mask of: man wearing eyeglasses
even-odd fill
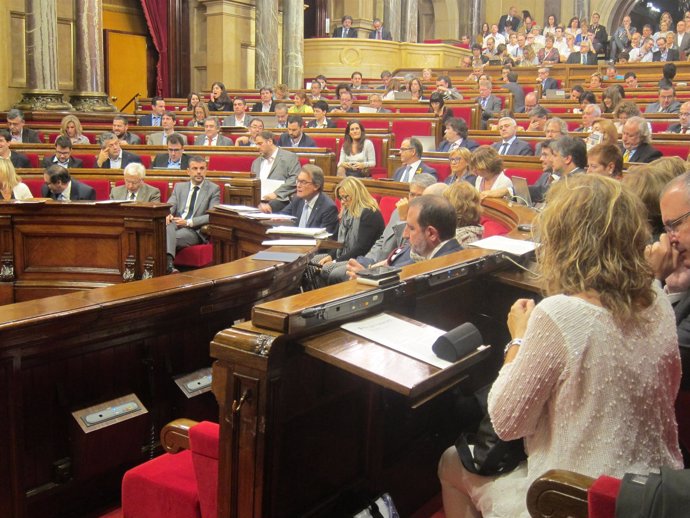
[[[669,295],[669,300],[673,303],[683,370],[684,375],[681,382],[681,388],[690,389],[690,327],[690,178],[690,174],[686,173],[670,181],[662,192],[660,199],[660,210],[665,232],[661,234],[658,241],[647,247],[646,256],[656,280],[665,284],[664,291]]]
[[[59,165],[66,169],[77,168],[81,168],[83,164],[82,160],[71,156],[72,150],[72,143],[70,138],[65,135],[60,135],[55,142],[55,153],[53,156],[44,158],[42,162],[42,167],[47,168],[55,164]]]
[[[677,133],[686,134],[690,133],[690,101],[689,101],[682,104],[679,111],[679,123],[674,124],[668,127],[667,131],[671,133]]]
[[[184,153],[184,148],[186,137],[178,133],[174,133],[167,138],[167,145],[168,153],[158,154],[155,158],[152,165],[153,168],[178,169],[184,170],[188,169],[189,163],[189,156]]]
[[[400,150],[400,154],[402,165],[394,174],[393,181],[410,183],[416,174],[426,173],[431,175],[437,179],[437,173],[435,169],[424,164],[421,159],[423,151],[423,144],[417,139],[413,137],[408,139],[403,140]]]
[[[335,235],[338,222],[338,211],[336,206],[329,196],[322,193],[324,182],[324,175],[321,168],[313,164],[304,164],[301,169],[296,179],[296,194],[287,206],[280,211],[280,213],[294,216],[297,226],[309,228],[325,228],[329,232]]]

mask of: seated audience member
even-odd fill
[[[462,100],[463,96],[452,86],[452,82],[449,76],[444,76],[437,77],[436,86],[436,91],[440,93],[446,101],[451,100]]]
[[[383,70],[380,75],[380,77],[382,81],[382,85],[377,87],[377,89],[383,90],[387,90],[389,82],[392,80],[393,76],[391,72],[387,70]]]
[[[548,110],[542,106],[537,106],[528,112],[530,122],[528,127],[526,131],[533,132],[531,131],[540,132],[544,131],[544,130],[550,114],[549,110]]]
[[[595,65],[597,64],[597,57],[595,53],[591,51],[590,42],[586,40],[580,41],[580,50],[576,52],[572,52],[568,57],[566,62],[570,64]]]
[[[10,142],[15,143],[40,143],[38,132],[34,130],[25,127],[25,121],[23,112],[14,108],[7,111],[7,121],[8,129],[11,135]]]
[[[678,113],[680,110],[681,103],[675,99],[675,88],[671,85],[660,88],[658,101],[647,105],[644,113]]]
[[[492,118],[496,117],[496,115],[502,108],[502,102],[500,98],[492,94],[492,84],[490,80],[480,80],[478,84],[479,95],[476,100],[481,109],[482,129],[486,129],[487,121]]]
[[[537,55],[540,64],[547,65],[555,64],[560,62],[560,56],[559,51],[554,45],[555,40],[553,35],[547,35],[545,38],[545,47],[538,50]]]
[[[504,364],[488,395],[488,412],[497,435],[504,440],[523,438],[528,459],[507,475],[489,478],[472,474],[464,469],[454,446],[442,455],[438,471],[442,486],[444,510],[447,517],[478,516],[481,510],[492,516],[527,516],[525,495],[531,482],[551,468],[572,470],[593,477],[603,474],[619,478],[628,471],[647,472],[661,466],[682,467],[674,408],[680,377],[680,364],[676,337],[673,331],[673,311],[660,289],[655,288],[643,253],[650,236],[640,201],[619,182],[596,175],[582,175],[553,187],[538,222],[541,244],[536,255],[548,297],[537,304],[531,299],[519,299],[512,307],[507,321],[512,341],[507,345]],[[620,433],[611,434],[612,423],[627,423]]]
[[[183,152],[186,140],[186,137],[178,133],[173,133],[167,140],[167,145],[168,153],[157,154],[154,159],[152,165],[153,168],[167,169],[176,169],[187,170],[189,167],[189,156]]]
[[[544,128],[544,134],[547,139],[555,140],[563,136],[568,135],[568,127],[566,121],[558,117],[552,117],[545,123]],[[538,156],[539,151],[544,147],[542,142],[542,146],[537,145],[535,152]]]
[[[128,131],[128,122],[125,116],[118,115],[113,118],[112,129],[112,133],[117,136],[121,143],[127,145],[136,145],[141,144],[141,140],[139,136]]]
[[[9,130],[2,128],[4,129],[0,129],[0,157],[11,161],[11,162],[15,168],[27,168],[31,167],[29,158],[25,155],[16,151],[12,150],[10,146],[11,136]]]
[[[400,147],[401,167],[396,170],[394,174],[393,180],[400,182],[411,182],[415,175],[425,173],[437,178],[437,171],[433,168],[422,163],[423,145],[417,138],[412,137],[403,140]]]
[[[474,186],[476,181],[477,176],[470,171],[469,166],[472,152],[467,147],[460,147],[449,152],[450,175],[445,180],[446,185],[451,185],[457,182],[464,181]]]
[[[336,123],[330,119],[325,116],[328,112],[328,105],[326,101],[320,100],[313,104],[314,115],[314,119],[308,122],[307,128],[336,128]]]
[[[260,101],[253,104],[251,111],[253,113],[259,113],[274,112],[276,103],[273,99],[273,90],[269,87],[262,87],[260,90]]]
[[[601,74],[597,73],[595,73],[591,74],[589,83],[588,87],[590,90],[594,90],[602,88],[602,79]]]
[[[662,153],[651,145],[651,133],[648,122],[641,117],[629,117],[623,126],[622,137],[622,144],[621,149],[624,154],[624,162],[633,162],[648,163],[662,156]]]
[[[448,118],[445,123],[444,139],[439,145],[437,151],[442,152],[448,152],[460,148],[465,148],[472,150],[476,149],[479,145],[476,141],[468,138],[468,128],[464,119],[460,118]]]
[[[643,164],[630,167],[622,181],[642,202],[646,209],[647,218],[652,234],[652,242],[658,242],[661,235],[665,233],[664,225],[659,204],[660,197],[666,185],[676,177],[670,171],[655,167],[651,164]]]
[[[225,88],[225,85],[221,82],[214,82],[212,85],[210,97],[208,104],[208,110],[212,112],[225,112],[233,110],[233,104]]]
[[[133,153],[126,151],[121,148],[119,138],[111,132],[105,132],[100,136],[101,150],[96,160],[98,167],[108,169],[123,169],[129,164],[135,162],[141,162],[140,157]]]
[[[422,71],[422,80],[425,82],[431,82],[432,80],[433,72],[431,68],[424,68]]]
[[[11,161],[4,158],[0,158],[0,193],[2,196],[1,200],[10,200],[14,199],[21,200],[34,198],[27,185],[22,182]]]
[[[345,130],[344,141],[337,166],[337,176],[343,176],[370,177],[370,169],[376,165],[376,159],[375,150],[372,142],[366,136],[366,132],[364,126],[357,120],[350,120],[347,125]]]
[[[622,133],[623,124],[627,121],[628,118],[635,116],[641,116],[641,112],[637,104],[633,101],[621,101],[618,105],[614,110],[614,123],[619,133]]]
[[[143,116],[139,119],[138,124],[140,126],[160,127],[162,124],[162,117],[166,110],[165,100],[161,96],[156,96],[151,99],[151,113]]]
[[[189,158],[187,172],[191,181],[176,183],[167,203],[171,205],[170,214],[166,219],[166,236],[167,268],[168,274],[174,270],[173,263],[177,250],[190,246],[207,242],[206,238],[200,231],[202,226],[208,224],[209,220],[208,210],[216,206],[220,201],[220,187],[213,182],[206,180],[207,167],[205,159],[200,156],[196,155]]]
[[[162,131],[146,135],[146,144],[154,146],[162,146],[166,145],[168,137],[175,133],[176,116],[174,112],[170,111],[167,111],[162,115],[161,122]]]
[[[575,102],[579,104],[581,95],[585,92],[584,88],[583,86],[578,84],[579,85],[574,85],[571,90],[569,97],[570,100]]]
[[[594,120],[592,124],[592,131],[586,140],[586,144],[588,149],[598,144],[602,144],[617,145],[618,141],[618,133],[614,123],[608,119],[599,118]]]
[[[341,202],[340,221],[338,228],[337,241],[343,244],[342,248],[337,249],[330,255],[314,258],[322,267],[321,278],[328,282],[331,273],[336,266],[338,262],[346,262],[350,259],[366,254],[370,250],[385,228],[385,224],[377,203],[360,180],[354,177],[349,177],[342,180],[335,189],[335,196]],[[340,282],[336,278],[334,282]]]
[[[392,78],[389,82],[383,94],[383,100],[395,100],[395,94],[401,92],[401,81],[397,78]]]
[[[650,37],[644,39],[641,47],[631,49],[629,55],[629,62],[633,63],[638,62],[653,62],[653,47],[654,43],[653,39]]]
[[[513,187],[512,182],[503,172],[503,162],[501,157],[493,147],[489,146],[481,146],[473,152],[470,161],[470,168],[477,176],[475,183],[475,187],[480,193],[482,199],[488,197],[494,198],[513,197]]]
[[[90,144],[89,138],[84,135],[81,123],[75,115],[65,115],[61,121],[60,128],[60,135],[66,136],[71,140],[72,144]]]
[[[539,153],[539,157],[542,169],[542,173],[533,185],[528,186],[530,197],[533,203],[540,203],[544,202],[545,195],[552,183],[558,181],[559,177],[553,170],[553,152],[550,146],[554,139],[547,138],[542,143]]]
[[[587,105],[592,105],[597,104],[596,94],[590,91],[586,91],[581,94],[579,101],[580,105],[580,111],[584,110]]]
[[[340,105],[330,110],[333,113],[358,113],[359,111],[358,107],[353,106],[353,98],[352,93],[348,90],[343,90],[340,95]]]
[[[454,116],[452,109],[446,106],[443,96],[440,92],[433,92],[430,96],[430,105],[428,111],[436,116],[441,118],[441,123],[445,125],[446,121],[450,118]]]
[[[670,62],[664,64],[662,71],[663,77],[658,81],[658,86],[660,89],[665,88],[669,88],[673,86],[673,82],[675,78],[677,72],[677,68],[674,62]]]
[[[54,164],[57,164],[66,169],[76,168],[80,168],[84,165],[82,160],[71,156],[72,150],[72,142],[70,138],[65,135],[60,135],[55,142],[55,155],[42,159],[41,167],[46,168]]]
[[[220,125],[217,117],[213,116],[214,117],[209,117],[205,120],[203,125],[204,129],[204,135],[199,135],[195,137],[194,144],[196,146],[232,146],[234,141],[230,138],[220,134]]]
[[[58,165],[50,165],[44,172],[44,184],[41,189],[41,196],[45,198],[51,197],[53,200],[64,201],[87,200],[96,200],[96,191],[89,186],[71,178],[68,170]]]
[[[481,65],[488,63],[489,57],[483,53],[482,45],[478,43],[474,43],[470,48],[472,55],[472,61],[477,62]]]
[[[587,104],[584,108],[582,112],[582,125],[574,130],[576,132],[581,132],[590,133],[592,130],[592,125],[594,120],[601,117],[601,108],[596,104]]]
[[[513,96],[513,108],[516,113],[521,113],[525,112],[525,92],[522,86],[517,83],[518,77],[516,72],[511,71],[507,73],[506,82],[501,85],[501,88],[505,88],[511,92]],[[536,103],[536,96],[535,98],[535,105]]]
[[[233,101],[233,114],[225,117],[222,123],[223,126],[238,127],[247,127],[253,118],[247,112],[247,105],[245,99],[237,96]]]
[[[375,113],[391,113],[391,110],[383,107],[383,100],[380,94],[374,93],[369,96],[369,107],[376,109]]]
[[[287,84],[282,83],[277,85],[274,89],[274,100],[275,100],[281,103],[287,103],[290,99],[290,95],[289,88]]]
[[[303,128],[304,122],[301,116],[297,115],[292,115],[288,117],[288,122],[287,131],[281,135],[278,141],[278,147],[285,147],[295,148],[299,147],[317,147],[315,141],[307,135],[303,133]]]
[[[282,103],[278,103],[275,108],[275,114],[276,118],[275,129],[287,129],[288,112],[288,108],[286,104]]]
[[[304,164],[297,177],[295,195],[287,206],[282,209],[279,213],[295,216],[295,222],[298,227],[319,228],[325,228],[329,233],[334,233],[338,225],[338,209],[329,196],[323,193],[324,175],[321,168],[313,164]]]
[[[553,154],[551,161],[553,170],[560,178],[578,174],[585,173],[587,166],[587,150],[583,139],[565,136],[549,144]]]
[[[549,77],[550,73],[550,69],[547,67],[540,67],[538,70],[538,75],[537,82],[541,84],[542,90],[542,96],[546,95],[547,90],[554,90],[558,89],[558,83],[556,79]]]
[[[301,92],[296,92],[293,97],[293,104],[288,110],[288,114],[313,114],[313,109],[311,103],[306,94]]]
[[[413,77],[408,83],[408,90],[411,95],[413,100],[422,101],[426,101],[429,99],[424,94],[424,86],[421,80],[417,77]]]
[[[208,107],[205,103],[201,102],[193,109],[193,116],[187,124],[188,127],[204,127],[204,123],[206,119],[210,116]]]
[[[625,86],[628,89],[634,89],[638,88],[638,82],[636,73],[634,71],[630,71],[625,74],[624,78]]]
[[[425,190],[436,183],[433,176],[423,173],[415,176],[409,185],[408,197],[400,199],[396,204],[396,208],[391,214],[389,221],[381,235],[368,252],[364,255],[349,259],[347,263],[341,262],[336,265],[329,275],[329,282],[340,282],[348,280],[348,271],[352,272],[365,268],[370,268],[379,263],[383,265],[391,253],[397,248],[403,245],[403,236],[409,205],[409,201],[424,194]]]
[[[255,142],[259,149],[259,157],[252,162],[251,171],[258,178],[263,181],[268,179],[273,180],[283,180],[282,184],[272,192],[262,193],[262,202],[259,207],[264,212],[278,212],[286,206],[296,189],[296,179],[300,170],[300,164],[296,154],[275,146],[273,133],[265,130],[256,137]]]
[[[238,146],[255,146],[256,144],[255,138],[264,131],[264,124],[262,120],[258,118],[254,118],[250,123],[248,129],[248,135],[244,135],[237,138],[235,144]]]
[[[678,124],[672,124],[669,126],[667,131],[670,133],[690,133],[690,101],[687,101],[680,105],[680,109],[678,111]]]
[[[110,193],[110,199],[115,200],[122,200],[146,202],[161,202],[161,194],[159,189],[145,183],[146,169],[141,163],[131,163],[123,170],[124,185],[114,187]]]
[[[524,113],[528,113],[538,105],[538,100],[536,92],[531,92],[525,95],[525,100]]]
[[[202,98],[201,95],[195,92],[190,92],[187,97],[187,102],[186,111],[194,111],[194,108],[202,102]]]
[[[482,238],[483,232],[483,228],[480,223],[481,211],[480,197],[478,191],[467,182],[456,182],[443,192],[443,196],[450,201],[456,212],[456,227],[455,238],[462,247]]]
[[[509,117],[502,117],[498,122],[498,129],[502,140],[491,145],[500,155],[510,155],[533,156],[534,153],[528,142],[518,139],[516,135],[518,127],[516,121]]]
[[[623,172],[623,154],[615,143],[604,143],[596,145],[590,149],[587,154],[587,174],[596,174],[606,176],[620,180]]]
[[[351,74],[351,82],[350,86],[351,90],[360,90],[365,88],[366,87],[362,84],[363,78],[361,72],[356,71]]]
[[[667,45],[667,37],[659,37],[656,41],[657,50],[653,54],[652,61],[657,62],[667,62],[678,61],[680,57],[678,49],[674,48],[669,48]]]
[[[353,18],[349,15],[344,15],[341,20],[341,27],[335,28],[333,34],[333,38],[357,38],[358,36],[356,28],[352,28]]]
[[[612,113],[617,105],[621,102],[623,98],[619,89],[619,85],[615,85],[607,88],[602,92],[601,103],[600,107],[603,113]]]

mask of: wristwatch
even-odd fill
[[[523,339],[521,338],[514,338],[505,346],[504,353],[504,358],[505,358],[510,348],[515,345],[516,346],[520,347],[523,343]]]

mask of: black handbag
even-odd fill
[[[484,416],[480,422],[478,430],[474,433],[461,433],[455,444],[456,449],[463,465],[469,472],[484,476],[497,476],[514,470],[527,456],[524,450],[524,444],[522,438],[510,441],[504,441],[497,436],[490,419],[487,408],[488,391],[490,387],[486,387],[483,391],[476,392],[475,396],[484,412]],[[470,445],[474,445],[474,450],[470,449]]]

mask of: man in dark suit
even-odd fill
[[[313,164],[304,164],[301,169],[296,180],[296,193],[288,205],[282,209],[280,213],[294,216],[296,225],[300,227],[315,228],[324,228],[329,232],[335,235],[338,223],[338,210],[332,199],[327,195],[323,193],[324,175],[321,168]]]
[[[159,189],[145,183],[144,180],[146,173],[145,167],[140,163],[131,163],[123,170],[124,185],[117,186],[112,189],[110,195],[110,200],[115,200],[149,202],[161,202],[161,194]]]
[[[184,149],[186,137],[178,133],[174,133],[167,138],[167,145],[168,153],[157,154],[152,164],[152,168],[159,168],[172,169],[187,170],[189,166],[189,156],[184,153]]]
[[[328,104],[325,100],[320,100],[315,102],[312,106],[314,113],[314,119],[308,122],[307,128],[336,128],[337,126],[335,122],[325,116],[328,112]]]
[[[342,17],[341,22],[342,26],[335,29],[333,34],[333,38],[358,38],[357,29],[352,28],[353,19],[350,15],[346,15]]]
[[[578,174],[585,173],[587,166],[587,149],[583,139],[567,136],[563,136],[549,145],[552,153],[551,162],[553,172],[561,177]]]
[[[481,129],[486,129],[487,127],[488,120],[496,116],[502,110],[502,102],[500,98],[492,94],[492,84],[490,80],[480,80],[478,84],[479,91],[479,95],[476,100],[481,110]]]
[[[112,132],[119,138],[121,142],[125,144],[136,145],[141,144],[141,140],[139,136],[129,132],[128,129],[128,121],[124,116],[118,115],[113,118]]]
[[[515,6],[511,6],[509,10],[508,14],[501,16],[499,20],[498,29],[500,33],[504,33],[505,31],[506,22],[510,21],[512,25],[512,30],[517,32],[519,27],[522,20],[518,15],[518,10]]]
[[[29,158],[25,155],[12,150],[10,146],[10,141],[11,137],[10,132],[6,129],[2,128],[0,131],[0,158],[9,159],[15,168],[27,168],[31,166],[30,163]]]
[[[162,97],[157,96],[153,97],[151,101],[152,113],[145,115],[139,119],[138,126],[155,126],[160,127],[162,124],[162,117],[166,110],[166,106],[165,101]]]
[[[280,211],[287,205],[296,188],[296,179],[301,167],[296,154],[277,147],[274,142],[274,134],[270,131],[264,131],[255,138],[256,145],[259,149],[260,156],[254,160],[251,166],[251,172],[263,182],[266,180],[283,181],[277,188],[271,187],[267,189],[262,186],[262,202],[258,208],[267,213]]]
[[[101,149],[96,161],[98,167],[108,169],[124,169],[130,163],[137,162],[141,163],[141,158],[135,154],[121,149],[119,138],[114,134],[110,132],[105,132],[100,136],[101,145]]]
[[[542,67],[538,69],[538,81],[542,87],[542,97],[546,94],[547,90],[551,90],[558,89],[558,82],[554,79],[549,77],[550,71],[548,67]]]
[[[665,289],[674,307],[682,367],[681,389],[686,390],[690,389],[690,287],[677,281],[685,277],[690,266],[690,235],[687,218],[690,213],[690,193],[688,189],[690,174],[686,173],[673,179],[665,186],[660,198],[660,210],[662,219],[665,223],[665,233],[660,236],[659,241],[648,247],[646,256],[655,277],[659,281],[666,284]]]
[[[57,201],[96,200],[96,191],[91,187],[71,178],[68,170],[58,165],[52,165],[44,171],[44,184],[41,189],[41,197],[49,197]]]
[[[517,124],[515,120],[509,117],[504,117],[498,120],[498,128],[502,141],[493,143],[492,146],[500,155],[509,155],[532,156],[535,154],[530,145],[526,142],[521,140],[516,137],[517,129]]]
[[[273,98],[273,92],[271,88],[265,86],[260,89],[260,102],[255,102],[252,107],[251,112],[255,113],[262,112],[275,112],[275,101]]]
[[[369,106],[377,111],[374,113],[391,113],[391,110],[383,107],[383,100],[381,95],[377,93],[372,93],[369,97]]]
[[[383,27],[383,23],[379,18],[375,18],[372,23],[373,29],[369,35],[369,39],[383,40],[387,40],[392,41],[392,36],[391,32],[387,29]]]
[[[673,133],[681,133],[686,134],[690,133],[690,100],[681,105],[679,112],[679,123],[674,124],[668,127],[667,131]]]
[[[200,232],[202,226],[208,224],[209,220],[208,210],[220,203],[220,187],[213,182],[206,180],[207,166],[204,158],[200,156],[191,156],[189,160],[189,165],[187,172],[191,181],[175,184],[173,192],[167,201],[171,206],[170,213],[166,220],[166,245],[168,260],[167,268],[169,273],[173,271],[173,261],[177,250],[185,247],[203,243],[207,241],[205,236]]]
[[[220,134],[220,124],[218,118],[214,116],[209,116],[204,121],[204,134],[196,136],[194,142],[194,146],[232,146],[234,141],[230,138]]]
[[[656,39],[656,45],[658,50],[654,52],[652,60],[656,62],[678,61],[680,58],[680,54],[678,49],[671,48],[667,48],[666,38],[662,36]]]
[[[511,71],[506,75],[507,82],[500,86],[510,91],[513,96],[513,109],[515,113],[525,113],[525,90],[517,83],[518,79],[518,76],[516,72]]]
[[[423,144],[417,139],[413,137],[403,140],[400,149],[400,154],[402,166],[395,171],[393,179],[394,181],[410,183],[415,175],[423,173],[430,174],[437,179],[437,173],[435,169],[430,167],[423,163],[421,159],[423,152]]]
[[[567,59],[567,63],[572,64],[595,65],[597,64],[597,57],[595,53],[590,51],[590,43],[587,41],[582,41],[580,45],[580,52],[572,52]]]
[[[594,48],[592,50],[598,54],[602,52],[605,53],[608,46],[608,35],[606,27],[600,24],[600,15],[598,12],[594,12],[591,16],[591,23],[589,29],[593,36],[596,43],[593,43]]]
[[[688,51],[690,48],[690,32],[687,32],[687,25],[685,20],[681,20],[677,23],[676,40],[676,45],[678,50],[681,55],[681,59],[686,59]]]
[[[41,165],[43,168],[47,168],[54,164],[59,165],[66,169],[77,168],[81,168],[83,165],[83,160],[71,157],[72,149],[72,143],[70,138],[65,135],[60,135],[55,142],[55,148],[56,152],[53,156],[44,158]]]
[[[25,143],[40,143],[38,132],[25,127],[25,121],[23,112],[17,109],[10,109],[7,113],[7,122],[9,131],[11,135],[10,142]]]
[[[623,127],[621,140],[622,140],[621,150],[624,154],[624,162],[629,162],[648,163],[658,158],[662,158],[662,153],[650,144],[651,136],[651,132],[648,123],[644,118],[638,116],[628,117]]]
[[[337,106],[330,110],[331,112],[336,113],[358,113],[359,111],[358,107],[353,106],[353,98],[352,93],[348,90],[342,90],[340,96],[340,106]]]
[[[288,124],[287,131],[280,136],[277,145],[282,148],[283,147],[293,148],[302,147],[318,147],[313,139],[307,135],[303,133],[302,129],[304,124],[302,117],[298,115],[292,115],[288,117]]]
[[[472,151],[480,145],[475,141],[468,138],[468,128],[464,119],[460,118],[448,118],[445,123],[444,139],[439,145],[437,151],[440,152],[449,152],[459,148],[464,147]]]
[[[671,85],[664,87],[665,86],[660,87],[658,101],[650,104],[645,108],[645,113],[678,113],[680,109],[681,103],[675,99],[675,88]]]

